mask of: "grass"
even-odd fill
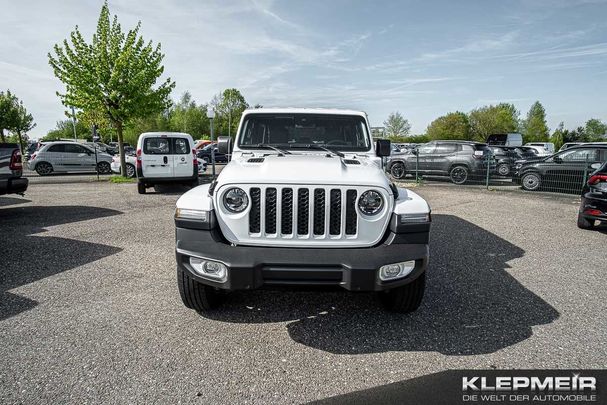
[[[128,183],[134,183],[138,180],[135,178],[127,178],[120,175],[114,175],[109,177],[109,182],[117,184]]]

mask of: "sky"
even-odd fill
[[[164,54],[165,75],[176,81],[174,100],[187,90],[198,103],[205,103],[224,88],[239,88],[251,106],[258,103],[268,107],[330,107],[360,109],[368,112],[372,126],[380,126],[391,111],[399,111],[410,121],[413,133],[423,133],[432,120],[451,111],[468,111],[483,105],[501,102],[512,102],[524,116],[533,102],[539,100],[546,109],[549,127],[553,129],[563,120],[566,128],[574,128],[591,118],[607,121],[607,2],[599,0],[403,1],[290,0],[145,1],[116,0],[108,2],[111,14],[117,14],[124,30],[141,21],[143,39],[161,42]],[[0,0],[0,90],[9,89],[19,97],[34,116],[37,126],[29,135],[33,138],[44,136],[64,115],[65,110],[56,94],[64,87],[54,76],[47,55],[55,44],[64,40],[77,24],[87,40],[92,37],[103,1],[94,0],[64,0],[60,1]]]

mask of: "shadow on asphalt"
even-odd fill
[[[0,198],[0,207],[19,204],[28,203],[32,201],[24,198],[12,197],[7,197],[3,196],[1,197]]]
[[[406,315],[386,312],[378,303],[373,294],[338,291],[326,292],[262,290],[232,293],[223,308],[202,315],[208,318],[225,322],[256,323],[293,321],[286,326],[289,334],[294,341],[314,348],[337,354],[357,354],[393,351],[435,351],[448,355],[470,355],[491,353],[522,341],[532,336],[532,326],[550,323],[558,318],[559,312],[522,285],[506,271],[509,261],[523,256],[525,251],[490,232],[458,217],[449,215],[434,215],[431,235],[431,252],[426,291],[423,304],[415,313]]]
[[[71,239],[34,235],[44,232],[46,227],[122,214],[118,211],[102,208],[82,206],[29,206],[0,209],[0,223],[2,227],[0,234],[0,321],[37,306],[37,302],[9,292],[10,290],[117,253],[123,249],[98,243],[92,243]]]

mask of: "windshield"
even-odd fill
[[[299,114],[250,114],[245,118],[239,138],[239,147],[246,149],[252,149],[257,148],[261,145],[269,145],[281,148],[300,149],[315,149],[319,146],[346,151],[368,151],[371,147],[365,120],[362,116],[347,115]]]

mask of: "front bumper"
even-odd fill
[[[373,247],[365,248],[295,248],[273,247],[233,246],[223,238],[218,226],[212,226],[208,229],[191,229],[185,228],[188,224],[178,220],[176,231],[176,253],[177,265],[200,283],[228,290],[248,290],[270,285],[336,285],[352,291],[377,291],[386,290],[410,283],[426,270],[429,256],[428,241],[430,223],[413,225],[408,229],[392,224],[381,243]],[[191,256],[221,262],[228,267],[228,276],[226,282],[217,282],[200,276],[188,262]],[[379,280],[378,269],[383,265],[415,260],[415,268],[406,277],[389,281]]]

